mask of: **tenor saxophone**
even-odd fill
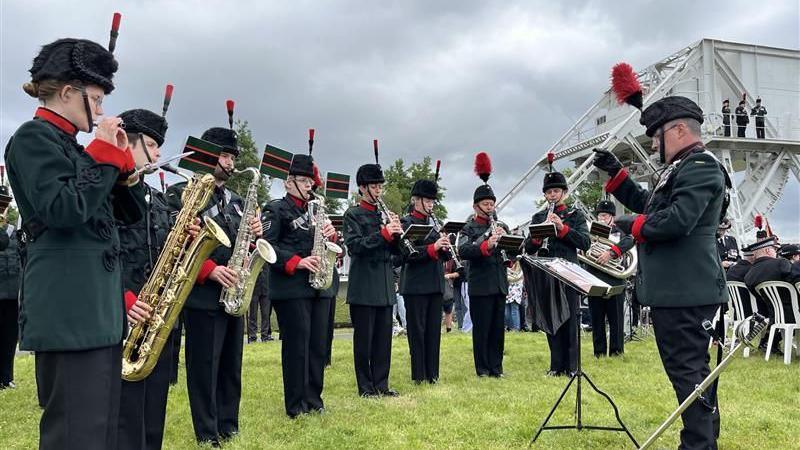
[[[253,237],[249,224],[250,220],[254,217],[258,218],[258,204],[257,193],[260,180],[260,174],[256,168],[251,168],[235,171],[235,173],[251,172],[253,176],[248,189],[241,221],[231,256],[227,266],[238,274],[237,281],[231,288],[223,288],[219,300],[228,314],[235,316],[244,316],[247,312],[255,284],[264,264],[275,262],[277,256],[272,246],[265,239],[258,239],[255,243],[255,248],[251,253],[250,248]]]
[[[341,247],[325,238],[322,232],[323,225],[327,221],[324,200],[318,197],[308,202],[311,220],[314,228],[314,244],[310,255],[320,257],[320,264],[319,271],[309,273],[309,282],[311,287],[317,290],[326,290],[332,285],[333,279],[333,273],[338,255],[342,253]]]
[[[193,222],[202,208],[207,204],[214,188],[214,176],[209,174],[191,177],[170,168],[165,168],[185,178],[188,184],[182,194],[183,205],[176,218],[176,222],[168,235],[164,246],[150,276],[138,295],[138,299],[148,304],[152,309],[150,318],[139,322],[130,328],[122,349],[122,378],[128,381],[139,381],[148,376],[156,364],[164,345],[193,286],[202,264],[219,245],[230,247],[230,241],[222,229],[212,220],[205,218],[205,225],[197,236],[191,239],[187,231],[187,226]]]

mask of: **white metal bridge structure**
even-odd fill
[[[734,183],[728,215],[733,225],[732,231],[740,242],[753,242],[753,219],[756,214],[768,216],[788,186],[795,188],[800,181],[800,50],[778,48],[708,39],[703,39],[661,60],[639,72],[639,80],[643,86],[645,107],[657,100],[669,95],[681,95],[696,101],[706,115],[701,134],[705,146],[717,156],[731,175]],[[600,175],[591,163],[593,147],[611,150],[622,162],[636,181],[647,183],[658,168],[657,155],[649,155],[650,139],[644,135],[645,128],[639,124],[640,112],[627,104],[619,105],[610,89],[532,165],[518,182],[498,201],[498,210],[508,205],[540,171],[547,170],[547,152],[555,153],[555,161],[571,162],[576,168],[567,181],[573,192],[585,179],[597,180]],[[756,139],[755,120],[751,117],[745,138],[736,138],[735,116],[731,121],[731,137],[724,136],[721,110],[723,100],[729,99],[732,112],[745,92],[748,115],[758,96],[767,110],[765,139]]]

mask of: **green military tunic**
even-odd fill
[[[23,124],[12,137],[7,146],[5,154],[11,184],[22,218],[22,227],[25,232],[25,264],[20,315],[21,334],[20,349],[36,351],[56,351],[83,350],[115,345],[121,342],[125,327],[120,260],[120,243],[115,220],[130,222],[141,218],[143,206],[132,193],[142,189],[141,183],[131,188],[117,186],[121,163],[112,161],[96,162],[93,156],[124,155],[123,151],[103,141],[95,140],[85,150],[75,139],[76,130],[66,119],[46,110],[41,116]]]
[[[392,255],[401,254],[396,239],[392,238],[385,230],[380,212],[376,210],[375,206],[363,201],[360,205],[351,207],[344,213],[344,240],[351,258],[348,284],[347,303],[353,305],[376,306],[390,306],[397,303],[394,286],[394,274],[392,262]]]
[[[637,298],[642,305],[661,307],[687,307],[720,304],[728,301],[725,276],[717,251],[716,232],[723,210],[727,174],[715,157],[699,143],[679,153],[661,176],[660,180],[653,190],[648,191],[629,178],[625,170],[620,170],[605,187],[631,211],[643,214],[633,223],[632,234],[638,243],[638,264],[636,280]]]
[[[474,217],[469,220],[460,233],[458,252],[462,259],[469,261],[468,289],[470,296],[508,295],[508,283],[506,267],[503,263],[501,252],[494,249],[488,249],[488,236],[489,224],[487,220],[479,217]]]

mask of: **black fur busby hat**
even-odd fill
[[[111,52],[95,42],[84,39],[63,38],[43,46],[38,55],[34,58],[32,66],[29,70],[32,82],[36,83],[45,80],[57,80],[66,82],[76,80],[89,84],[99,85],[107,95],[115,89],[112,79],[118,68],[118,64]]]
[[[431,199],[436,199],[438,192],[438,187],[435,181],[425,179],[421,179],[416,181],[412,186],[411,195],[415,197],[419,197]]]
[[[376,138],[373,142],[375,159],[375,164],[364,164],[358,168],[356,176],[356,182],[358,186],[364,186],[369,184],[384,183],[385,181],[381,166],[378,161],[378,142]]]
[[[168,128],[168,124],[165,118],[151,111],[144,109],[133,109],[124,112],[119,115],[125,125],[125,131],[128,133],[141,133],[155,140],[159,147],[164,144],[165,135]]]
[[[670,96],[661,99],[655,102],[642,111],[640,121],[641,125],[646,126],[646,135],[651,138],[658,129],[668,122],[677,119],[688,118],[696,120],[702,124],[704,120],[702,111],[698,105],[693,101],[685,97],[679,96]]]
[[[416,181],[412,187],[411,196],[433,199],[438,199],[438,184],[441,161],[437,159],[436,166],[433,180],[422,179]]]
[[[722,229],[725,230],[730,229],[732,225],[731,224],[730,219],[726,217],[722,219],[718,225],[718,229]]]
[[[300,176],[305,176],[311,178],[315,178],[315,166],[312,155],[314,139],[314,129],[309,129],[309,155],[299,154],[295,154],[292,159],[289,169],[289,175]]]
[[[485,183],[476,188],[473,195],[473,204],[476,204],[481,201],[487,199],[496,200],[496,197],[491,187],[488,182],[492,172],[492,165],[491,160],[488,154],[484,152],[476,154],[474,165],[474,173]]]
[[[212,127],[204,132],[201,137],[201,139],[218,145],[222,147],[226,153],[232,154],[235,156],[239,156],[238,141],[237,136],[234,130],[221,127]]]
[[[561,173],[554,170],[552,163],[553,163],[555,155],[551,152],[547,154],[549,172],[544,175],[542,192],[546,192],[548,189],[555,188],[560,188],[566,190],[568,189],[566,177]]]
[[[780,247],[778,254],[782,257],[788,259],[794,256],[800,254],[800,245],[794,244],[785,244]]]
[[[613,201],[607,200],[601,200],[596,206],[594,213],[596,215],[600,213],[607,213],[613,215],[611,216],[616,216],[616,206]]]

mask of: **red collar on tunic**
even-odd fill
[[[78,129],[72,122],[55,112],[43,107],[38,107],[35,113],[35,116],[44,120],[52,124],[68,135],[72,136],[76,136]]]

